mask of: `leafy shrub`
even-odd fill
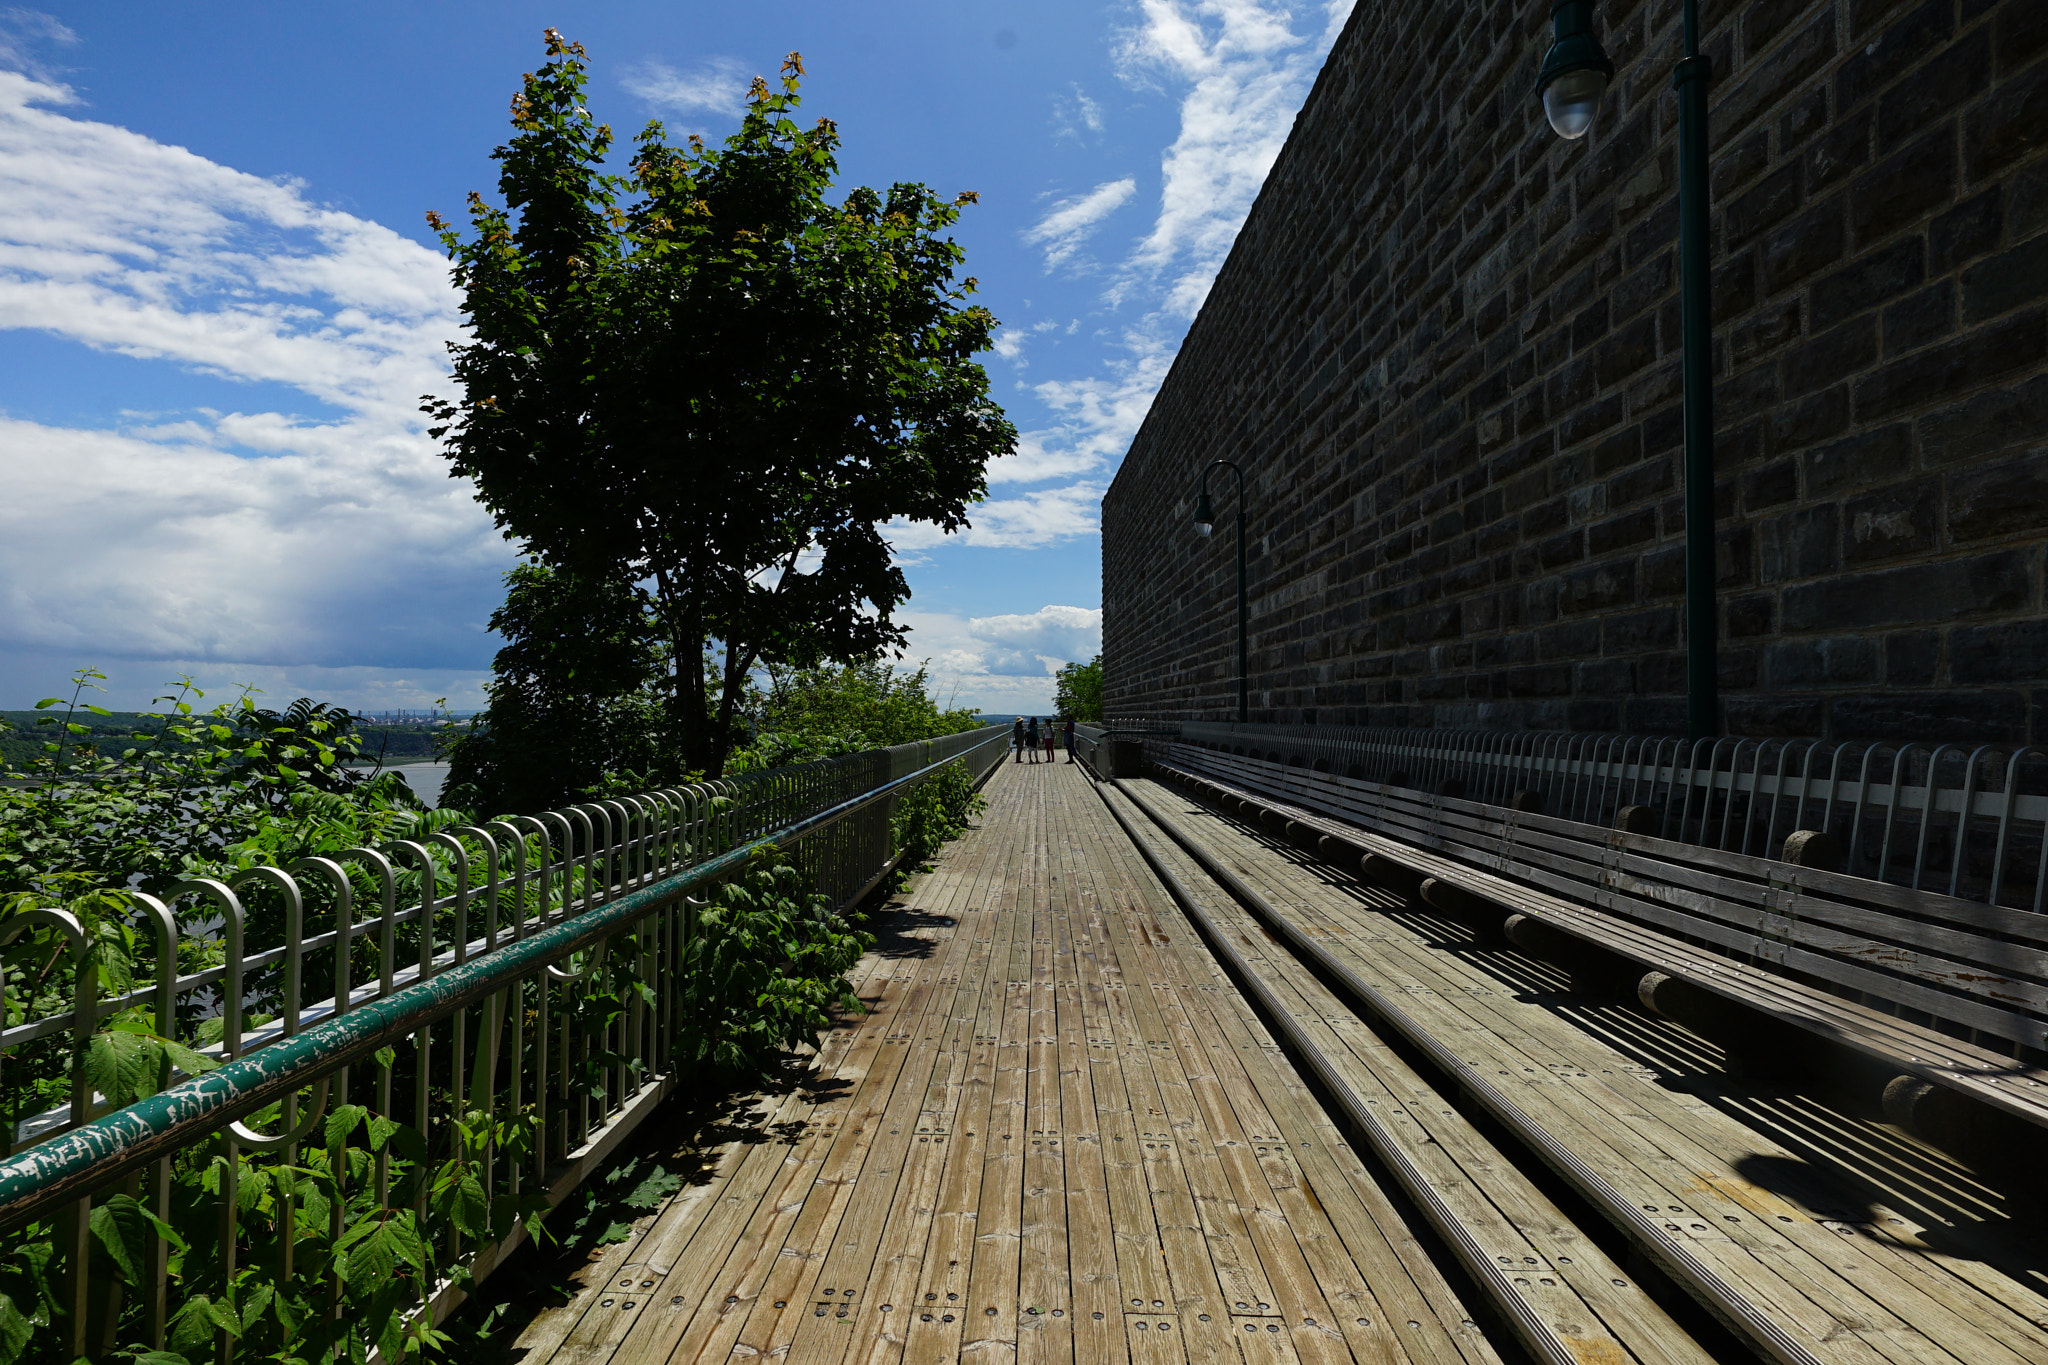
[[[815,1042],[820,1031],[831,1026],[831,1009],[859,1011],[864,1008],[844,975],[875,940],[827,910],[825,898],[809,891],[798,868],[783,855],[765,855],[740,874],[721,884],[701,911],[686,953],[682,989],[684,1046],[689,1056],[731,1071],[757,1074],[767,1069],[781,1050]]]
[[[891,826],[895,847],[902,855],[900,865],[905,872],[925,866],[944,843],[958,836],[986,806],[986,799],[975,789],[971,772],[963,760],[943,767],[898,799]]]

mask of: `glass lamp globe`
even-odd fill
[[[1558,135],[1568,141],[1584,137],[1590,129],[1608,82],[1608,76],[1598,69],[1581,68],[1563,73],[1550,82],[1542,91],[1542,100],[1548,121]]]

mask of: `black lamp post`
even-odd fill
[[[1238,722],[1248,723],[1247,574],[1243,472],[1235,462],[1218,459],[1203,469],[1193,518],[1199,533],[1206,536],[1212,531],[1215,518],[1207,487],[1209,473],[1219,466],[1229,468],[1237,478],[1237,507],[1236,516],[1237,548],[1238,660]]]
[[[1683,404],[1688,737],[1695,740],[1718,733],[1716,567],[1715,563],[1707,89],[1710,61],[1699,52],[1698,0],[1683,0],[1682,23],[1685,54],[1674,69],[1673,84],[1678,94],[1678,154]],[[1554,41],[1539,73],[1538,90],[1551,126],[1563,138],[1584,137],[1615,69],[1591,29],[1593,0],[1557,0],[1553,8]]]

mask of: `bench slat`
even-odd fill
[[[1889,976],[1860,969],[1874,964],[1960,993],[2003,1009],[2048,1011],[2048,986],[2023,977],[2048,978],[2048,953],[1806,894],[1796,885],[1814,871],[1787,864],[1764,864],[1789,880],[1785,885],[1758,884],[1614,849],[1584,836],[1593,827],[1576,826],[1578,837],[1566,838],[1501,819],[1484,819],[1442,809],[1426,824],[1409,811],[1375,821],[1388,835],[1486,866],[1506,876],[1525,876],[1524,865],[1544,867],[1577,879],[1587,894],[1618,891],[1740,926],[1753,937],[1743,942],[1710,936],[1739,953],[1769,956],[1772,944],[1803,943],[1818,951],[1820,968],[1812,973],[1940,1016],[1942,996],[1932,997]],[[2041,1022],[2021,1014],[1991,1031],[2031,1045],[2041,1034]],[[1601,896],[1599,903],[1622,914],[1636,914],[1634,901]],[[1984,1029],[1987,1016],[1975,1011],[1965,1022]],[[1545,878],[1545,884],[1571,893],[1573,887]]]
[[[1433,876],[1445,876],[1489,898],[1661,970],[1676,971],[1699,984],[1768,1015],[1898,1065],[1899,1069],[1968,1093],[2000,1109],[2048,1127],[2048,1070],[2016,1062],[2012,1058],[1799,984],[1675,938],[1650,926],[1584,907],[1299,806],[1282,813]],[[1254,788],[1243,788],[1241,796],[1272,799]],[[1958,998],[1940,997],[1944,1005]]]
[[[1578,838],[1595,829],[1616,845],[1638,851],[1661,862],[1716,868],[1738,876],[1768,880],[1794,865],[1760,857],[1594,826],[1536,812],[1510,811],[1461,798],[1443,797],[1326,773],[1309,773],[1264,765],[1264,770],[1251,767],[1251,760],[1181,744],[1175,748],[1183,756],[1200,755],[1203,760],[1222,760],[1248,777],[1257,774],[1265,785],[1289,788],[1304,794],[1318,790],[1354,794],[1377,807],[1408,808],[1425,822],[1440,819],[1443,811],[1460,811],[1480,817],[1497,817],[1514,826]],[[2032,944],[2048,946],[2048,916],[1814,868],[1799,868],[1801,885],[1823,894],[1859,901],[1983,933],[2008,935]]]

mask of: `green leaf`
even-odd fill
[[[0,1365],[14,1365],[21,1359],[34,1332],[34,1325],[9,1296],[0,1295]]]
[[[188,1076],[196,1076],[218,1068],[221,1062],[171,1040],[159,1039],[164,1050],[176,1068]]]
[[[230,1306],[204,1294],[197,1294],[188,1299],[176,1312],[170,1324],[169,1339],[174,1351],[188,1358],[207,1359],[213,1357],[216,1332],[227,1331],[232,1336],[240,1336],[240,1323]]]
[[[209,1301],[207,1305],[207,1315],[218,1328],[232,1337],[240,1337],[243,1333],[244,1323],[231,1303],[222,1299]]]
[[[131,1286],[142,1286],[148,1243],[162,1223],[147,1214],[132,1196],[116,1193],[92,1210],[89,1221],[90,1232],[111,1257],[125,1282]]]
[[[154,1091],[160,1050],[151,1038],[124,1031],[96,1033],[90,1040],[84,1066],[86,1083],[116,1108],[124,1107]]]
[[[383,1152],[387,1142],[403,1127],[397,1120],[380,1115],[368,1118],[368,1145],[372,1152]]]
[[[456,1184],[449,1212],[454,1225],[467,1236],[478,1238],[488,1237],[489,1231],[489,1202],[482,1185],[474,1169],[465,1169]]]
[[[369,1115],[365,1105],[347,1104],[337,1107],[327,1118],[325,1128],[326,1145],[331,1148],[343,1145]]]
[[[427,1263],[426,1248],[415,1222],[415,1214],[410,1210],[402,1210],[389,1219],[385,1226],[385,1234],[390,1239],[399,1258],[418,1269],[425,1270]]]
[[[374,1296],[390,1282],[396,1270],[396,1253],[385,1231],[389,1224],[388,1220],[366,1224],[366,1234],[350,1243],[348,1235],[343,1238],[346,1245],[337,1257],[336,1273],[352,1294],[360,1299]]]

